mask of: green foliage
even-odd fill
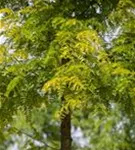
[[[133,124],[132,125],[134,119],[132,117],[131,121],[128,116],[122,112],[121,111],[121,106],[118,106],[118,104],[113,104],[115,103],[111,104],[111,107],[107,113],[103,113],[103,111],[98,110],[98,112],[96,112],[92,113],[86,112],[90,110],[84,110],[84,116],[82,116],[82,114],[77,111],[75,115],[79,118],[73,121],[75,122],[73,123],[77,124],[82,127],[81,130],[83,131],[85,140],[86,140],[88,144],[84,147],[81,149],[91,149],[95,150],[100,149],[108,150],[108,148],[111,150],[116,149],[114,150],[125,149],[131,150],[129,149],[134,149],[135,145],[134,144],[134,135],[132,134],[134,129]],[[78,120],[81,116],[81,118],[78,122]]]
[[[0,123],[1,131],[5,131],[0,138],[1,142],[5,149],[14,141],[13,137],[19,135],[20,138],[25,135],[26,140],[20,149],[26,149],[29,147],[35,149],[39,147],[35,145],[34,140],[40,141],[40,148],[44,150],[44,146],[48,150],[52,147],[59,149],[59,141],[60,139],[58,130],[60,122],[70,111],[73,115],[73,127],[80,127],[85,136],[90,142],[90,147],[86,146],[85,148],[96,150],[106,149],[113,150],[128,148],[129,150],[134,149],[134,134],[130,134],[134,129],[133,121],[135,92],[134,81],[135,64],[134,39],[134,3],[130,0],[116,0],[110,1],[106,0],[90,1],[83,1],[79,0],[75,1],[61,1],[57,0],[53,2],[48,1],[34,0],[32,6],[27,6],[24,1],[16,1],[16,5],[13,1],[5,4],[6,1],[1,1],[2,5],[9,7],[0,10],[3,15],[1,19],[2,25],[2,30],[1,35],[6,37],[5,43],[1,45],[0,52],[0,91]],[[112,34],[118,27],[120,30],[112,41],[109,41],[110,47],[107,47],[104,37],[106,33]],[[78,146],[74,143],[75,149],[82,149]],[[122,129],[119,129],[118,124],[122,124]],[[113,102],[117,105],[112,109]],[[4,141],[11,143],[6,145]],[[131,17],[126,17],[128,13]],[[133,128],[130,130],[130,124]],[[9,129],[6,125],[10,125]],[[123,113],[125,116],[123,119]]]

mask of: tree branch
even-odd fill
[[[33,136],[21,130],[16,129],[17,131],[25,135],[35,141],[37,141],[41,143],[45,146],[55,150],[60,150],[56,148],[49,145],[45,142],[42,140],[35,139]]]

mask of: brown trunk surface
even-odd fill
[[[71,140],[72,142],[71,137],[71,114],[70,113],[66,115],[64,119],[62,119],[61,124],[61,149],[59,150],[71,150]]]
[[[60,150],[71,150],[71,141],[72,143],[71,136],[71,113],[69,112],[69,113],[64,115],[66,116],[62,119],[61,120],[61,125],[60,129],[61,135],[61,146]],[[63,65],[70,61],[69,59],[62,59],[61,62],[62,66]],[[64,100],[64,95],[61,100],[63,100],[60,102],[64,103],[65,99]],[[60,4],[64,1],[62,0],[58,1],[60,2]]]

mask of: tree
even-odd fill
[[[106,27],[111,28],[111,24],[117,23],[117,18],[114,16],[120,11],[119,7],[122,3],[122,10],[129,9],[132,5],[131,1],[124,2],[115,0],[110,2],[101,0],[97,1],[62,1],[44,1],[36,0],[32,3],[34,5],[21,7],[22,3],[17,3],[17,10],[11,5],[11,9],[2,9],[1,12],[5,13],[2,22],[4,25],[4,33],[6,40],[1,49],[1,54],[2,58],[1,63],[1,74],[0,79],[2,84],[0,85],[1,93],[1,124],[3,127],[13,120],[13,116],[19,113],[20,109],[29,119],[26,121],[31,121],[30,116],[35,108],[47,107],[50,112],[61,118],[61,150],[71,150],[71,115],[75,108],[86,109],[88,104],[91,107],[88,110],[92,112],[95,110],[109,108],[112,98],[115,102],[117,99],[117,95],[120,95],[120,100],[127,99],[125,93],[121,93],[121,86],[123,86],[126,92],[128,81],[123,82],[123,73],[120,69],[117,59],[118,55],[113,54],[117,47],[114,43],[110,51],[104,46],[104,34],[107,32]],[[129,97],[128,99],[129,105],[132,104]],[[119,77],[122,78],[122,82],[120,82]],[[115,22],[111,20],[115,18]],[[115,42],[119,41],[119,37]],[[112,82],[112,77],[115,78]],[[124,29],[122,25],[119,26]],[[113,11],[117,8],[117,11]]]

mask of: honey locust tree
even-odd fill
[[[71,114],[75,112],[78,108],[80,112],[86,109],[89,104],[88,112],[109,107],[110,100],[117,100],[117,93],[121,95],[120,91],[115,89],[116,85],[120,86],[120,84],[116,82],[112,82],[112,76],[115,76],[115,81],[119,81],[115,71],[115,63],[109,57],[111,54],[106,51],[105,43],[103,38],[107,27],[111,25],[115,26],[113,21],[109,23],[108,16],[113,17],[110,20],[117,19],[114,14],[111,16],[112,12],[116,12],[114,9],[123,10],[130,8],[132,1],[126,1],[128,2],[113,0],[115,1],[93,1],[95,0],[87,1],[70,1],[59,0],[53,1],[43,1],[37,0],[33,1],[31,5],[23,4],[19,1],[16,0],[17,9],[14,8],[14,3],[8,1],[5,5],[5,1],[2,2],[3,7],[0,11],[3,15],[1,22],[2,27],[1,31],[6,38],[5,42],[1,45],[1,68],[0,66],[1,72],[0,77],[1,83],[0,87],[1,91],[1,107],[0,111],[1,119],[1,131],[6,130],[16,133],[18,131],[13,122],[18,122],[18,116],[22,116],[23,120],[30,123],[31,127],[31,133],[36,132],[37,133],[35,138],[42,139],[43,149],[47,146],[49,148],[44,141],[50,138],[50,144],[53,145],[53,142],[56,138],[61,141],[60,148],[62,150],[70,150],[72,142],[71,137]],[[47,121],[42,123],[43,128],[39,132],[38,127],[35,127],[32,116],[36,109],[44,112],[43,116],[47,118]],[[48,133],[48,130],[58,131],[59,123],[61,121],[60,130],[61,135],[59,138],[59,133]],[[117,8],[122,4],[122,9]],[[42,138],[44,134],[47,138]],[[23,111],[23,115],[19,114]],[[116,59],[115,54],[113,59]],[[55,138],[51,138],[53,135]]]

